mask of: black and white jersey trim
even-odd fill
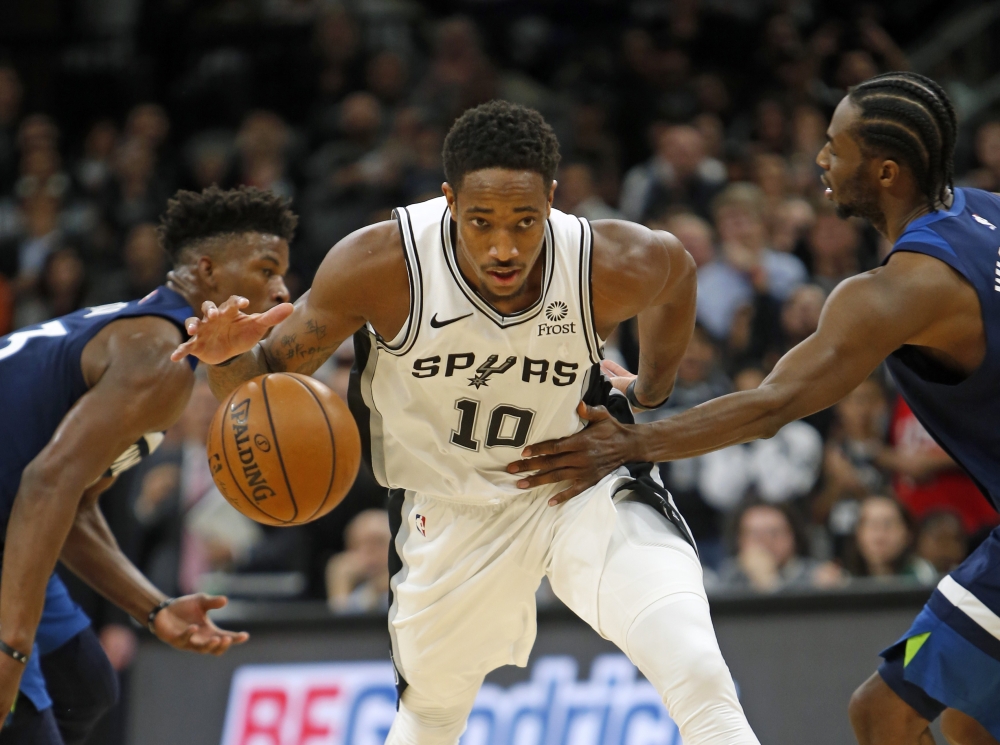
[[[585,338],[592,362],[599,364],[603,358],[603,346],[596,331],[594,316],[592,289],[593,265],[593,233],[590,223],[586,219],[578,218],[581,224],[580,255],[579,267],[580,271],[579,282],[580,310],[582,318]]]
[[[395,356],[405,355],[412,347],[418,337],[423,307],[422,272],[409,212],[404,206],[393,210],[392,215],[399,227],[404,257],[406,264],[409,282],[410,294],[409,312],[405,326],[405,333],[400,343],[393,345],[379,335],[369,324],[369,328],[375,337],[378,347]]]

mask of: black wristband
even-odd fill
[[[30,654],[25,654],[20,652],[2,641],[0,641],[0,651],[13,659],[23,665],[26,665],[30,657]]]
[[[639,402],[635,394],[635,386],[638,378],[634,378],[629,384],[626,389],[625,394],[627,400],[634,411],[639,412],[654,410],[664,405],[669,399],[669,395],[662,401],[657,404],[651,406],[647,406]]]
[[[151,634],[156,635],[154,623],[157,614],[174,602],[175,598],[167,598],[159,603],[159,604],[150,611],[147,617],[147,627]]]

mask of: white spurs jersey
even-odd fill
[[[452,240],[452,222],[445,197],[396,210],[410,281],[410,315],[395,339],[383,340],[370,325],[355,336],[357,362],[351,385],[351,406],[358,421],[374,475],[382,485],[465,503],[499,503],[525,493],[514,485],[519,477],[505,470],[526,445],[573,434],[583,428],[576,409],[591,384],[600,384],[601,341],[594,328],[591,298],[592,231],[587,221],[552,209],[545,228],[543,290],[537,302],[516,314],[502,315],[476,294],[459,270]]]

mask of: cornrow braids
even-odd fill
[[[957,121],[954,108],[943,88],[930,78],[911,72],[891,72],[876,76],[852,88],[847,95],[862,113],[856,130],[866,155],[878,152],[894,157],[910,167],[931,210],[936,210],[939,202],[945,202],[949,192],[954,186],[954,169],[953,158],[957,133]]]

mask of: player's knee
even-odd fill
[[[415,695],[408,695],[411,689],[407,689],[401,701],[389,735],[385,745],[456,745],[464,731],[470,707],[465,705],[445,706],[438,706]]]
[[[880,699],[878,684],[880,680],[876,674],[867,680],[855,690],[850,699],[848,706],[848,714],[857,739],[863,745],[871,741],[874,728],[879,722],[881,718],[880,712],[884,712],[883,703]]]

